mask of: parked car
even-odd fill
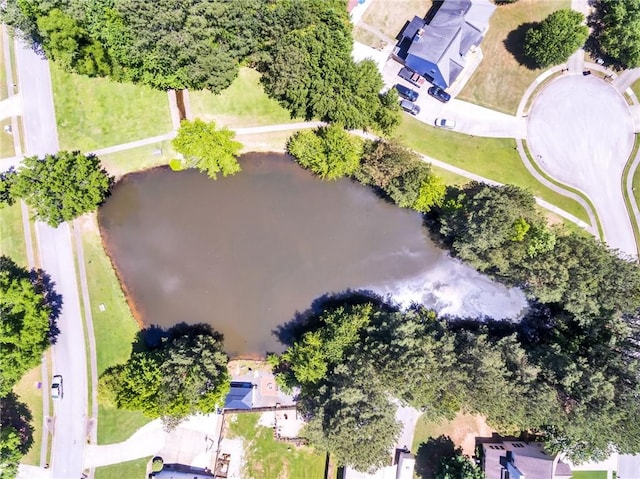
[[[420,112],[420,107],[414,103],[409,101],[410,100],[402,100],[400,103],[401,108],[415,116],[416,115]]]
[[[63,379],[61,375],[54,375],[52,380],[51,391],[51,398],[55,400],[63,399]]]
[[[435,126],[441,128],[451,129],[455,128],[456,122],[453,120],[441,118],[439,118],[435,120]]]
[[[426,80],[418,73],[413,71],[406,67],[402,67],[397,75],[418,87],[420,87],[424,84]]]
[[[397,91],[399,96],[414,103],[418,99],[419,95],[416,91],[412,89],[399,84],[394,85],[394,87]]]
[[[428,94],[432,96],[442,102],[445,103],[449,101],[451,97],[446,91],[441,88],[437,86],[433,86],[428,89]]]

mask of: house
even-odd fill
[[[444,89],[448,88],[458,77],[465,67],[467,53],[474,47],[479,46],[488,28],[490,19],[496,6],[488,0],[445,0],[434,4],[434,8],[441,4],[430,20],[416,17],[408,23],[400,35],[400,40],[394,51],[394,55],[408,67],[420,74],[430,82]]]
[[[250,382],[231,382],[230,386],[230,390],[226,397],[225,404],[225,409],[238,410],[245,410],[252,409],[254,397],[254,385]]]
[[[149,475],[149,479],[214,479],[214,475],[210,470],[206,469],[193,467],[181,464],[164,464],[163,469],[160,471]]]
[[[530,443],[522,441],[502,441],[504,442],[482,444],[483,449],[482,466],[487,479],[570,479],[572,475],[570,467],[557,456],[552,456],[546,453],[541,443]]]

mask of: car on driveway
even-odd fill
[[[435,121],[435,126],[441,128],[451,129],[455,128],[456,123],[455,120],[453,120],[442,118],[437,118]]]
[[[441,88],[437,86],[433,86],[428,89],[428,94],[442,102],[445,103],[449,101],[451,97],[446,91]]]
[[[424,84],[426,80],[418,73],[413,71],[406,67],[402,67],[397,75],[411,83],[419,88]]]
[[[412,89],[399,84],[395,84],[394,87],[398,93],[399,96],[414,103],[418,99],[419,95],[416,91]]]
[[[402,100],[400,103],[401,108],[415,116],[416,115],[420,113],[420,107],[414,103],[407,100]]]
[[[51,391],[51,398],[55,400],[63,399],[63,379],[61,375],[54,375],[52,380]]]

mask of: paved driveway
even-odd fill
[[[527,138],[532,154],[536,161],[547,173],[564,183],[582,190],[591,198],[602,222],[606,241],[612,247],[633,255],[637,254],[633,231],[623,198],[621,180],[624,166],[632,150],[634,138],[632,118],[627,104],[621,95],[609,84],[594,76],[573,75],[559,78],[548,85],[536,98],[529,114]]]

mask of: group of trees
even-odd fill
[[[116,80],[144,84],[157,89],[206,89],[217,93],[228,87],[236,76],[240,64],[252,65],[263,73],[262,80],[268,94],[276,99],[296,117],[342,123],[349,128],[370,128],[388,133],[399,121],[399,108],[392,96],[378,94],[384,85],[374,62],[366,61],[356,64],[352,59],[352,26],[343,0],[239,0],[231,2],[224,0],[186,0],[178,3],[168,0],[108,0],[70,1],[8,0],[0,7],[3,21],[19,30],[25,39],[67,70],[92,76],[107,76]]]
[[[222,338],[207,325],[199,325],[189,326],[182,324],[171,329],[165,334],[159,335],[155,329],[139,333],[148,340],[141,342],[141,347],[135,348],[126,363],[109,368],[101,376],[99,382],[99,393],[103,401],[116,407],[128,410],[138,410],[153,418],[162,417],[168,426],[176,425],[183,417],[198,413],[210,413],[223,406],[230,384],[227,368],[228,356],[223,352]]]
[[[301,131],[293,135],[288,141],[287,150],[297,160],[300,165],[312,171],[322,179],[333,180],[347,176],[353,177],[362,183],[371,186],[384,197],[388,198],[400,207],[413,209],[425,213],[442,203],[445,195],[446,188],[443,180],[432,172],[429,164],[422,161],[419,156],[394,141],[377,140],[373,141],[364,141],[346,131],[339,125],[334,124],[311,131]]]
[[[12,390],[25,373],[41,363],[42,355],[51,342],[57,305],[51,303],[56,294],[51,290],[45,274],[41,271],[29,271],[19,266],[7,256],[0,256],[0,433],[0,476],[9,478],[13,477],[17,471],[18,462],[31,446],[32,440],[31,414],[26,405],[22,404]]]
[[[47,154],[43,159],[36,156],[24,158],[18,171],[10,170],[0,175],[0,206],[13,204],[17,198],[24,199],[27,204],[35,213],[36,218],[54,226],[73,219],[87,212],[95,211],[108,195],[113,184],[113,180],[101,166],[100,161],[95,155],[84,155],[77,151],[73,152],[61,151],[54,155]]]
[[[594,54],[606,58],[608,62],[623,68],[632,68],[640,66],[640,27],[640,0],[597,0],[594,11],[587,21],[592,30],[590,43],[588,47]],[[545,19],[531,27],[525,34],[524,53],[540,67],[545,67],[565,62],[571,54],[584,45],[590,34],[583,15],[579,12],[568,9],[561,9],[551,14]],[[508,0],[499,3],[513,3]]]

